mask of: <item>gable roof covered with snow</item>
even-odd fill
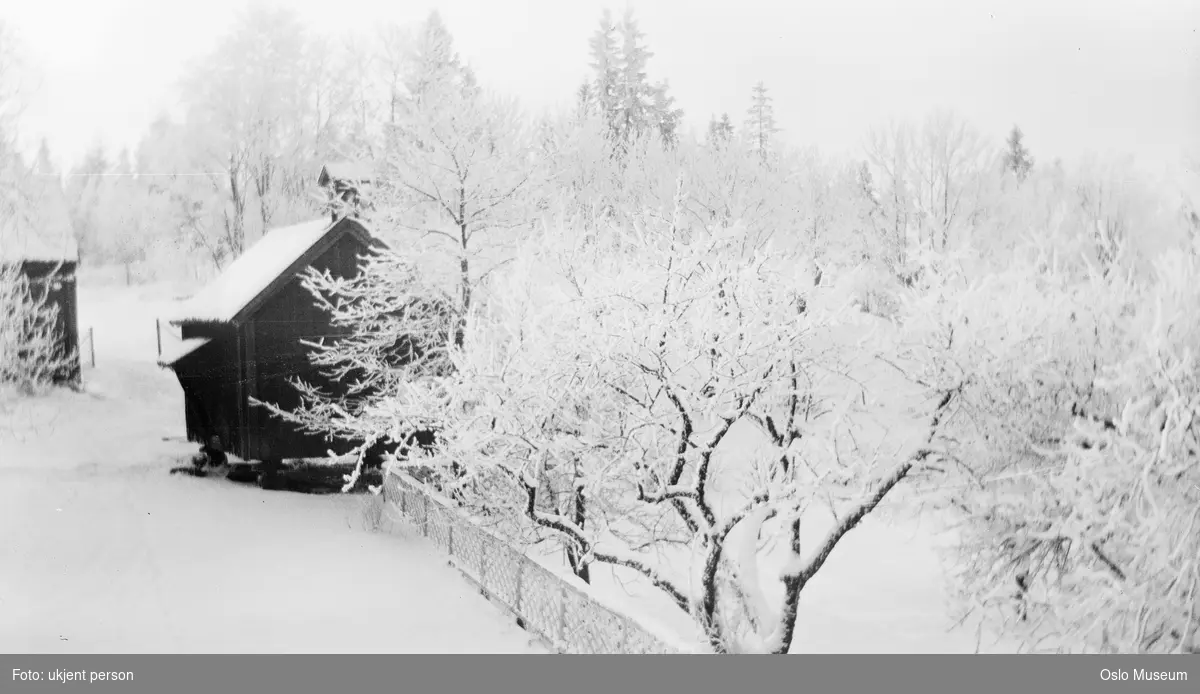
[[[327,217],[287,227],[272,229],[234,261],[214,280],[172,312],[170,323],[223,323],[235,321],[245,309],[289,271],[296,272],[304,269],[309,263],[294,267],[309,257],[322,241],[347,225],[350,230],[366,230],[360,223],[344,219],[332,223]],[[373,241],[368,232],[367,239]]]
[[[25,192],[28,196],[28,214],[0,220],[0,263],[19,263],[29,261],[52,262],[78,262],[78,248],[65,197],[58,182],[50,177],[36,177],[31,179]]]

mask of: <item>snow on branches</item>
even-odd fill
[[[345,385],[345,396],[331,396],[319,384],[293,379],[302,403],[294,410],[284,410],[273,404],[254,401],[272,413],[309,431],[357,443],[350,455],[357,456],[358,466],[347,482],[347,490],[355,483],[369,452],[387,448],[404,456],[413,443],[439,428],[436,419],[420,415],[395,425],[390,417],[379,411],[381,401],[419,381],[445,375],[452,365],[446,352],[456,337],[459,319],[451,298],[424,284],[412,260],[386,248],[367,255],[360,274],[348,279],[309,269],[303,283],[318,305],[329,313],[332,326],[345,334],[335,340],[303,343],[311,349],[310,360],[327,380]]]
[[[924,336],[925,383],[964,379],[962,406],[938,434],[956,466],[928,490],[958,514],[951,564],[964,606],[989,618],[990,624],[1034,649],[1062,651],[1195,652],[1200,619],[1200,394],[1195,351],[1200,328],[1194,309],[1200,302],[1198,254],[1164,255],[1150,283],[1098,270],[1080,281],[1028,262],[978,283],[932,294],[917,313],[929,320],[909,327]]]
[[[799,595],[839,541],[932,451],[924,448],[889,461],[856,447],[849,432],[858,395],[827,340],[837,315],[803,299],[813,285],[768,251],[744,258],[739,229],[678,231],[678,215],[672,224],[657,220],[605,232],[621,237],[616,243],[552,228],[531,240],[509,269],[493,279],[488,306],[472,313],[462,348],[449,351],[455,368],[446,378],[409,382],[383,405],[397,423],[432,415],[443,427],[432,465],[460,470],[444,480],[464,504],[554,535],[567,549],[578,574],[592,564],[610,564],[638,574],[692,616],[713,650],[784,652],[790,647]],[[815,498],[823,498],[833,490],[842,496],[837,524],[812,554],[800,554],[799,516]],[[758,571],[771,537],[783,540],[781,598],[766,598]],[[952,398],[949,392],[936,408],[939,417]]]
[[[48,292],[23,274],[17,265],[0,265],[0,389],[15,388],[17,392],[28,393],[51,382],[60,374],[69,372],[73,367],[72,355],[63,352],[58,327],[58,307],[48,302]],[[0,391],[0,401],[6,396]]]

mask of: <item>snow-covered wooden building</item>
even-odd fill
[[[215,434],[223,449],[247,461],[261,461],[272,466],[284,460],[321,457],[338,446],[278,418],[251,402],[252,397],[291,410],[299,404],[299,394],[289,380],[297,376],[336,395],[344,386],[328,381],[309,360],[310,349],[301,342],[337,339],[341,332],[302,283],[302,275],[311,267],[340,278],[358,275],[362,256],[379,243],[362,223],[349,217],[334,221],[323,218],[269,231],[176,312],[169,322],[180,328],[182,341],[160,355],[159,365],[173,369],[185,394],[187,436],[190,441],[209,442]]]
[[[79,352],[77,269],[79,258],[79,251],[65,198],[57,181],[48,178],[32,180],[28,185],[28,213],[0,220],[0,267],[15,268],[28,282],[30,291],[43,305],[57,308],[56,331],[59,355],[66,360],[66,367],[52,378],[59,383],[77,383],[81,375]]]

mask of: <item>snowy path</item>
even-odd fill
[[[120,299],[89,306],[84,296],[85,326],[97,324],[97,370],[86,372],[97,394],[55,394],[0,425],[0,652],[319,652],[492,653],[540,652],[525,633],[477,594],[426,545],[364,530],[361,497],[319,497],[265,491],[220,480],[170,476],[166,470],[195,447],[163,439],[182,435],[180,395],[170,376],[153,365],[153,305],[125,305]],[[114,337],[123,334],[135,336],[122,345]]]

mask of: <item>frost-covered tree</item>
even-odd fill
[[[916,249],[911,230],[914,207],[910,184],[910,165],[913,135],[911,126],[893,121],[886,126],[873,129],[868,135],[864,148],[872,180],[871,197],[878,213],[872,217],[875,234],[880,243],[878,257],[896,276],[907,279],[914,275],[911,258]]]
[[[1066,274],[1055,256],[1063,250],[1030,244],[1030,255],[981,280],[950,278],[910,308],[908,329],[925,337],[912,363],[924,364],[918,379],[932,389],[950,382],[963,383],[958,410],[943,420],[938,440],[952,463],[925,491],[953,518],[952,576],[965,612],[980,614],[992,633],[1015,638],[1034,650],[1110,652],[1196,652],[1200,617],[1200,517],[1195,365],[1197,253],[1179,249],[1160,256],[1153,277],[1143,282],[1110,273]]]
[[[438,15],[428,19],[411,52],[405,79],[408,94],[400,105],[395,127],[389,126],[388,150],[376,196],[377,218],[383,227],[398,227],[408,232],[408,241],[431,253],[431,271],[443,273],[444,286],[456,288],[458,311],[469,312],[478,283],[507,258],[505,248],[533,221],[530,198],[538,176],[544,172],[530,125],[514,103],[482,94],[470,69],[462,64]]]
[[[345,491],[354,487],[365,465],[381,454],[409,455],[413,439],[439,429],[439,422],[429,417],[412,418],[398,426],[381,404],[414,382],[445,376],[451,367],[446,352],[453,343],[458,324],[453,298],[426,283],[415,259],[388,248],[380,248],[368,255],[358,275],[344,279],[310,269],[302,282],[320,308],[328,312],[332,325],[345,334],[336,340],[305,341],[312,350],[310,359],[325,379],[345,385],[345,393],[332,397],[320,383],[298,379],[292,380],[300,395],[300,404],[292,410],[283,410],[275,403],[255,401],[271,413],[302,428],[349,444],[357,467],[346,480]]]
[[[347,112],[344,86],[326,43],[312,38],[293,11],[255,6],[240,16],[232,31],[222,39],[215,50],[191,67],[183,80],[191,171],[212,174],[208,181],[211,191],[225,201],[220,213],[220,236],[213,238],[235,257],[263,230],[315,213],[318,205],[310,190],[312,175],[337,140],[340,122]]]
[[[714,116],[710,121],[707,132],[707,141],[710,146],[723,146],[729,142],[734,136],[734,128],[728,113],[723,113],[719,120]]]
[[[392,23],[381,25],[375,36],[375,53],[377,73],[382,89],[382,95],[385,100],[384,112],[381,117],[388,125],[395,125],[399,115],[399,110],[404,92],[404,75],[406,67],[408,47],[412,39],[410,33],[405,27]]]
[[[614,21],[610,11],[606,9],[601,16],[599,26],[589,41],[590,67],[593,73],[590,89],[591,96],[596,108],[606,124],[612,129],[618,106],[620,74],[620,62],[618,52],[618,26]]]
[[[773,99],[764,83],[760,81],[752,88],[751,102],[743,129],[743,133],[747,140],[751,150],[765,162],[769,161],[776,148],[775,138],[779,131],[775,117]]]
[[[1126,265],[1138,241],[1137,235],[1149,235],[1149,229],[1139,229],[1137,234],[1133,233],[1138,194],[1138,183],[1128,160],[1118,161],[1089,158],[1075,177],[1074,199],[1079,238],[1087,243],[1090,259],[1101,272],[1107,273]]]
[[[608,127],[608,134],[618,146],[616,151],[621,152],[650,132],[656,132],[668,146],[676,143],[683,112],[676,107],[667,82],[650,83],[647,64],[654,54],[645,44],[645,36],[630,8],[619,22],[614,21],[609,10],[604,12],[597,30],[589,41],[593,77],[590,87],[591,97]]]
[[[791,233],[803,224],[798,191],[789,180],[790,171],[783,167],[764,167],[756,154],[743,147],[705,147],[691,146],[685,150],[687,175],[685,209],[689,212],[688,220],[703,227],[730,228],[736,224],[743,235],[743,253],[747,254],[772,241],[777,248],[797,250],[798,246]]]
[[[578,88],[576,92],[576,116],[580,121],[584,121],[593,116],[596,104],[592,87],[586,80]]]
[[[980,187],[991,157],[982,139],[970,125],[949,111],[939,110],[929,114],[915,135],[909,155],[910,171],[908,177],[919,235],[918,240],[919,248],[943,252],[948,249],[955,231],[971,229],[980,203]]]
[[[345,126],[344,149],[359,154],[362,159],[373,162],[382,148],[381,117],[383,100],[376,77],[378,73],[378,57],[369,43],[356,36],[351,36],[342,44],[338,65],[340,69],[338,77],[344,87],[347,115]]]
[[[1005,170],[1013,173],[1019,181],[1023,182],[1033,167],[1034,161],[1028,149],[1024,144],[1024,134],[1018,125],[1014,125],[1006,142],[1006,150],[1003,159]]]
[[[676,107],[676,100],[669,92],[669,81],[663,80],[654,86],[652,92],[654,120],[651,122],[666,147],[676,147],[679,142],[679,130],[684,113],[683,109]]]
[[[408,45],[403,76],[408,98],[416,108],[428,105],[432,107],[439,106],[438,101],[449,96],[463,96],[469,98],[479,91],[473,70],[463,62],[454,48],[453,38],[438,12],[433,11],[418,28],[413,39]]]
[[[552,534],[569,548],[577,567],[607,563],[653,584],[694,620],[711,649],[722,652],[787,652],[791,644],[799,596],[842,539],[932,452],[923,446],[890,459],[854,447],[854,403],[861,394],[840,373],[834,350],[821,348],[831,315],[813,307],[801,313],[801,297],[812,289],[767,250],[747,261],[735,250],[741,241],[736,229],[682,239],[676,225],[646,220],[613,253],[559,228],[536,240],[496,284],[494,301],[473,316],[464,347],[449,352],[456,369],[449,378],[409,385],[387,404],[397,423],[433,414],[442,424],[442,443],[430,465],[461,465],[466,474],[447,476],[444,483],[468,504]],[[824,500],[832,505],[837,522],[814,548],[800,546],[800,515]],[[779,571],[768,598],[762,583],[767,565]],[[935,420],[952,401],[949,394],[933,405]]]
[[[48,295],[43,284],[32,282],[22,272],[19,264],[0,261],[0,414],[12,405],[13,397],[35,393],[75,367],[74,354],[63,353],[58,325],[58,307],[48,302]],[[21,222],[20,211],[16,216],[6,216],[0,227],[0,243],[12,243],[11,225]],[[8,208],[13,200],[0,202],[6,208],[0,211],[7,215],[15,211]]]
[[[93,249],[99,247],[100,229],[101,224],[96,209],[100,190],[104,184],[104,174],[111,170],[111,163],[102,145],[96,144],[86,151],[82,161],[70,170],[65,190],[71,213],[73,227],[79,244],[81,261],[90,260]]]

